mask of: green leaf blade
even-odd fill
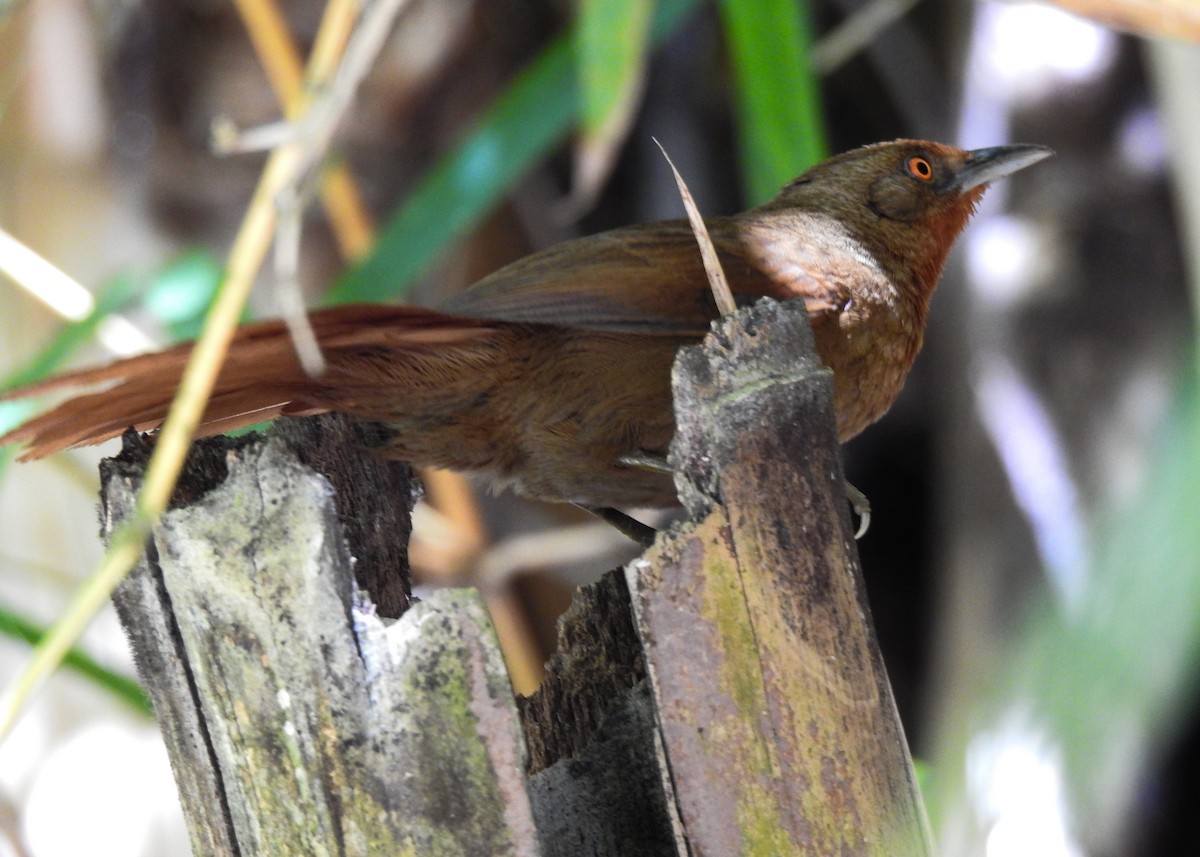
[[[325,304],[386,300],[402,294],[447,248],[490,210],[514,182],[564,140],[581,111],[573,39],[563,35],[546,47],[482,116],[460,145],[445,155],[399,208],[381,234],[372,255],[339,278],[325,298]],[[661,0],[655,7],[651,28],[651,41],[657,44],[678,27],[686,13],[698,5],[698,0]]]
[[[80,649],[72,648],[63,659],[64,666],[77,672],[108,692],[138,713],[149,716],[153,716],[153,707],[145,691],[135,679],[112,670],[102,665]],[[22,641],[35,646],[46,634],[46,629],[13,610],[0,605],[0,636]]]
[[[593,199],[611,170],[618,151],[632,124],[644,85],[646,63],[649,46],[649,28],[653,6],[652,0],[580,0],[576,29],[576,49],[582,108],[581,135],[576,145],[574,193],[578,200]]]
[[[813,36],[807,5],[790,0],[721,0],[719,7],[731,55],[737,93],[742,166],[748,204],[757,205],[770,197],[784,184],[829,154],[821,111],[818,79],[808,60]]]

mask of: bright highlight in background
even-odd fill
[[[1111,31],[1050,6],[1031,3],[990,4],[985,7],[991,26],[986,29],[990,37],[983,46],[983,57],[990,73],[988,77],[996,89],[1008,95],[1032,99],[1043,96],[1064,83],[1082,83],[1094,78],[1110,66],[1116,56],[1117,38]]]
[[[1037,227],[1026,220],[1008,215],[997,215],[981,219],[965,237],[965,250],[971,285],[990,301],[1001,305],[1010,305],[1020,300],[1036,282],[1039,264],[1047,252]]]
[[[969,795],[976,808],[977,816],[987,824],[986,857],[1084,857],[1083,852],[1069,834],[1060,754],[1030,728],[1009,727],[979,734],[971,741],[967,751],[967,779]]]
[[[81,321],[91,313],[94,307],[94,299],[89,291],[44,258],[6,232],[0,229],[0,269],[16,283],[63,318],[74,321]]]
[[[135,857],[186,852],[186,833],[178,816],[176,792],[163,744],[150,726],[138,734],[111,724],[103,724],[85,729],[55,750],[36,775],[26,806],[23,830],[31,852],[35,857],[64,857],[85,854],[95,857]],[[71,818],[64,819],[64,808],[70,808]]]
[[[90,291],[50,262],[5,231],[0,229],[0,271],[62,318],[77,322],[85,319],[95,310],[95,301]],[[102,320],[97,331],[97,337],[105,347],[118,356],[129,356],[155,348],[155,343],[133,324],[121,316],[111,315]]]
[[[1074,614],[1087,589],[1088,543],[1078,492],[1072,479],[1057,428],[1042,404],[1015,368],[1002,356],[990,354],[981,358],[974,385],[982,424],[990,436],[1010,481],[1014,497],[1029,521],[1048,578],[1059,598],[1059,605],[1068,616]]]

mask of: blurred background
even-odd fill
[[[824,154],[895,137],[927,137],[970,147],[1036,141],[1059,154],[993,189],[954,254],[935,301],[925,349],[896,408],[844,450],[848,477],[873,501],[873,527],[859,545],[874,617],[941,851],[948,855],[1193,855],[1200,833],[1193,781],[1200,773],[1200,406],[1196,388],[1200,229],[1200,10],[1188,0],[1063,0],[1059,3],[863,0],[412,0],[403,3],[323,159],[325,178],[304,220],[297,270],[307,301],[406,300],[432,305],[502,264],[559,240],[628,223],[683,216],[677,190],[652,136],[664,144],[705,214],[727,214],[759,202]],[[0,386],[195,335],[264,162],[264,154],[217,152],[213,144],[279,122],[325,11],[319,0],[290,0],[282,11],[261,0],[0,0]],[[167,763],[114,617],[105,611],[0,750],[0,855],[176,855],[188,848]],[[421,586],[477,584],[489,600],[518,690],[532,691],[573,587],[633,557],[632,544],[574,511],[488,496],[442,476],[429,478],[411,550]],[[0,684],[7,683],[101,554],[96,528],[96,463],[111,447],[20,466],[0,457]],[[269,268],[251,301],[254,316],[279,313]],[[2,404],[2,428],[29,414],[26,404]]]

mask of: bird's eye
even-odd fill
[[[923,182],[928,182],[932,180],[933,174],[933,168],[928,160],[919,156],[913,156],[908,159],[906,163],[906,169],[909,175]]]

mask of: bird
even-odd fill
[[[642,463],[665,459],[675,428],[670,376],[677,349],[700,341],[718,316],[694,233],[685,219],[630,226],[564,242],[504,266],[436,308],[369,304],[314,309],[309,317],[327,367],[315,378],[304,371],[282,320],[245,324],[235,335],[197,432],[204,437],[280,416],[338,412],[389,428],[376,453],[420,465],[482,475],[493,487],[540,500],[572,503],[597,510],[678,505],[671,473]],[[923,343],[930,302],[951,247],[970,219],[987,186],[1053,154],[1041,145],[1016,144],[969,150],[929,141],[901,139],[846,151],[810,168],[762,206],[705,222],[736,301],[743,306],[764,298],[805,302],[819,357],[832,371],[837,437],[843,444],[884,415],[896,399]],[[99,386],[66,400],[0,437],[0,444],[25,443],[24,460],[116,437],[129,427],[151,431],[163,422],[192,347],[186,344],[92,368],[78,369],[2,395],[5,399]]]

